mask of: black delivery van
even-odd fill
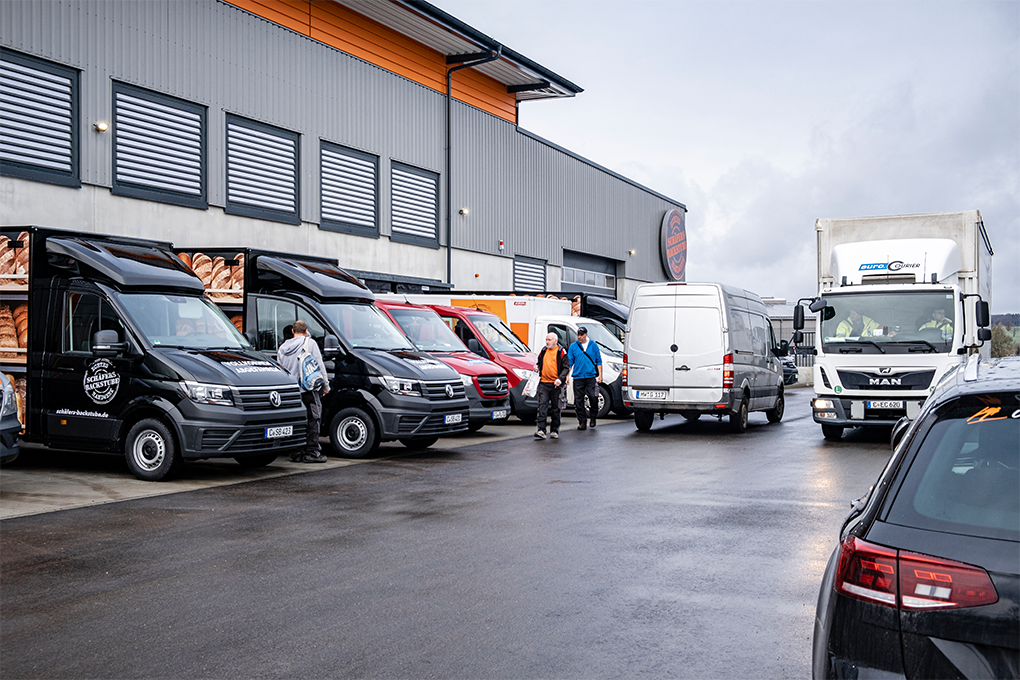
[[[289,328],[297,318],[307,322],[311,336],[326,350],[338,351],[333,361],[325,361],[332,390],[323,398],[323,426],[337,455],[359,459],[373,453],[381,442],[398,440],[409,448],[427,448],[441,436],[468,430],[469,406],[461,376],[449,366],[418,350],[388,316],[374,305],[374,294],[333,259],[245,248],[176,249],[178,253],[206,283],[209,296],[258,349],[274,359],[278,348],[289,336]]]
[[[0,367],[24,388],[24,439],[57,447],[91,451],[123,451],[131,471],[142,480],[162,480],[175,471],[183,460],[230,457],[247,466],[264,466],[281,454],[304,446],[305,411],[296,382],[277,364],[258,353],[205,294],[203,283],[173,252],[170,243],[30,227],[4,227],[0,229]],[[14,320],[13,341],[8,319]]]

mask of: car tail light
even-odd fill
[[[733,354],[726,354],[723,358],[723,388],[732,388],[734,384],[733,357]]]
[[[843,541],[835,585],[836,590],[853,597],[891,607],[896,607],[897,586],[896,571],[897,550],[868,543],[852,535]]]
[[[911,610],[922,610],[969,607],[991,604],[999,599],[988,573],[979,567],[872,544],[850,535],[842,545],[835,586],[836,590],[852,597],[890,607]]]
[[[918,610],[969,607],[991,604],[998,600],[997,593],[986,571],[978,567],[952,561],[901,551],[899,560],[901,604],[904,609]]]
[[[623,366],[621,374],[622,376],[622,386],[628,386],[628,357],[627,353],[624,353],[623,358]]]

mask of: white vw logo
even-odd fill
[[[445,387],[445,391],[448,398],[453,398],[454,394],[454,390],[452,386],[448,384]]]
[[[271,391],[269,395],[269,400],[272,406],[278,408],[282,402],[280,394],[276,391]]]

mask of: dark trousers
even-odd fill
[[[314,456],[320,455],[321,448],[319,440],[320,436],[321,416],[322,410],[320,393],[316,391],[301,392],[302,401],[306,407],[306,438],[305,453]]]
[[[539,382],[537,393],[538,402],[537,430],[546,431],[547,417],[551,415],[551,432],[558,432],[561,424],[560,394],[563,386],[557,387],[554,383]]]
[[[591,406],[591,412],[590,417],[591,421],[595,422],[598,412],[598,398],[599,392],[596,377],[589,378],[573,378],[574,404],[575,413],[580,424],[585,424],[589,416],[585,407],[584,396],[587,395]]]

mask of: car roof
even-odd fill
[[[966,365],[952,374],[948,380],[936,389],[934,402],[939,403],[965,395],[991,392],[1020,391],[1020,356],[1015,356],[990,359],[983,359],[974,354]]]

